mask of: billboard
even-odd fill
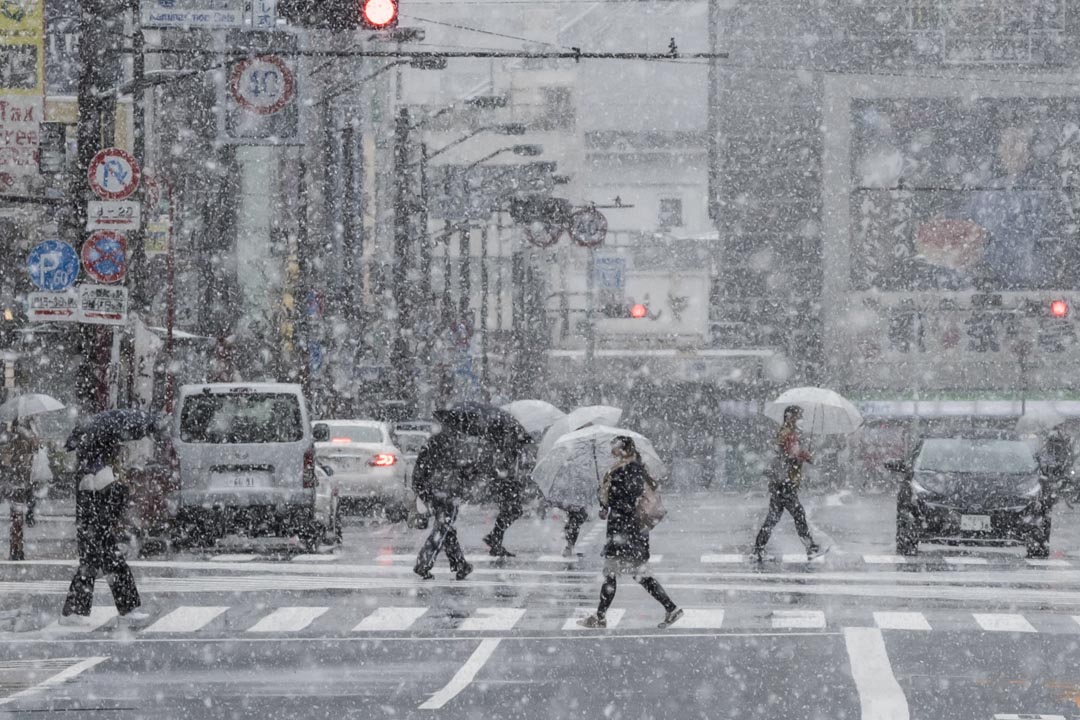
[[[1073,98],[933,98],[879,98],[854,100],[851,107],[851,279],[853,289],[896,291],[1015,291],[1080,289],[1080,233],[1077,226],[1080,206],[1074,187],[1080,167],[1080,100]]]
[[[44,119],[44,41],[43,0],[0,0],[0,192],[27,194],[28,190],[27,182],[38,174],[38,153],[40,142],[40,124]]]

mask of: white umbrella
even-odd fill
[[[862,416],[856,407],[840,394],[828,389],[812,387],[801,387],[785,391],[775,400],[765,405],[764,414],[777,422],[782,422],[785,408],[792,405],[800,406],[803,411],[803,430],[810,435],[849,434],[858,429],[862,423]]]
[[[25,394],[10,399],[0,406],[0,421],[6,422],[64,409],[64,405],[53,397],[43,394]]]
[[[1015,432],[1024,435],[1038,435],[1046,433],[1067,422],[1069,419],[1052,407],[1038,406],[1029,406],[1023,416],[1018,419],[1015,426]]]
[[[542,455],[532,472],[532,478],[541,489],[548,500],[558,503],[588,507],[596,501],[597,490],[603,477],[614,461],[611,452],[611,441],[619,435],[632,437],[643,462],[651,475],[658,480],[664,477],[667,471],[650,441],[638,433],[620,428],[601,425],[593,425],[567,434],[557,440],[549,451]]]
[[[564,412],[549,402],[537,399],[526,399],[515,401],[502,406],[502,410],[508,412],[515,417],[530,434],[540,434],[558,420],[566,416]]]
[[[597,425],[616,426],[622,417],[622,410],[616,407],[600,405],[578,407],[564,417],[557,420],[547,429],[538,447],[538,457],[542,457],[554,444],[561,437],[566,434],[590,425]]]

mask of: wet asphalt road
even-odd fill
[[[579,557],[570,563],[557,556],[562,546],[559,518],[527,516],[511,529],[507,544],[520,555],[500,563],[478,555],[474,576],[457,583],[441,560],[434,581],[421,582],[411,574],[412,557],[424,532],[355,518],[349,525],[343,546],[314,556],[296,555],[280,542],[231,542],[214,552],[160,557],[134,563],[149,619],[118,627],[106,591],[98,594],[99,626],[79,633],[53,625],[74,562],[58,555],[0,569],[0,717],[175,718],[858,718],[948,720],[1035,717],[1080,719],[1080,512],[1058,507],[1051,562],[1028,564],[1020,551],[931,547],[907,563],[892,556],[892,506],[890,497],[808,496],[810,522],[833,550],[822,560],[806,564],[789,519],[782,521],[771,545],[774,559],[758,568],[741,559],[764,511],[763,497],[702,493],[670,498],[671,515],[653,535],[654,573],[688,614],[682,623],[659,631],[662,609],[630,580],[621,581],[607,631],[576,630],[572,620],[596,603],[603,527],[593,518],[584,528]],[[463,512],[460,524],[465,550],[480,554],[492,513],[476,507]]]

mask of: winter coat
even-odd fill
[[[644,465],[637,460],[621,465],[613,469],[606,478],[608,486],[606,508],[608,512],[607,525],[607,540],[603,555],[609,558],[617,558],[640,564],[648,562],[650,555],[648,530],[643,528],[636,517],[636,505],[644,491],[647,475]]]
[[[779,429],[774,442],[774,459],[770,471],[770,490],[798,490],[802,479],[802,467],[804,462],[812,462],[812,457],[809,452],[802,448],[802,437],[797,428],[785,425]]]
[[[457,472],[457,452],[455,440],[450,433],[442,432],[431,436],[417,455],[412,479],[413,489],[421,500],[429,505],[434,499],[459,500],[461,495],[460,478]]]
[[[0,465],[3,469],[0,481],[0,491],[3,497],[11,499],[22,497],[32,486],[32,470],[34,457],[39,447],[37,439],[31,434],[21,429],[16,429],[7,434],[0,451]]]

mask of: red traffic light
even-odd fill
[[[1067,317],[1069,310],[1068,303],[1064,300],[1052,300],[1049,307],[1051,317],[1062,318]]]
[[[642,319],[647,317],[648,313],[648,309],[646,305],[642,304],[633,304],[629,310],[630,317],[634,319]]]
[[[371,29],[384,29],[396,26],[398,15],[398,5],[396,0],[360,0],[361,6],[361,17],[364,25]]]

